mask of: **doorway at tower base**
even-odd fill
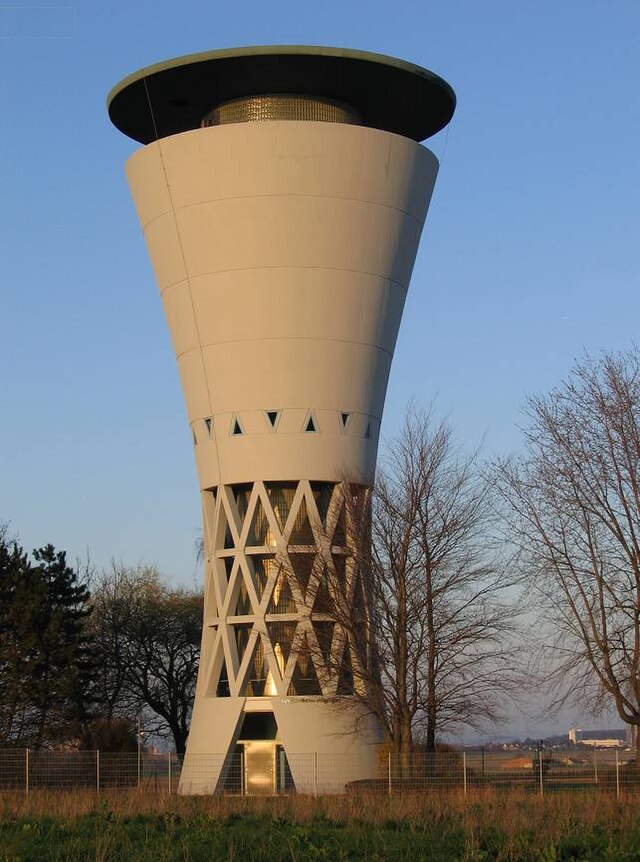
[[[178,792],[185,795],[208,795],[220,792],[258,794],[294,791],[303,794],[340,794],[351,781],[375,778],[377,751],[381,735],[374,719],[360,713],[356,705],[345,706],[344,700],[336,704],[320,698],[292,698],[203,698],[196,704]],[[277,738],[256,746],[261,740],[239,740],[245,717],[257,712],[272,712],[277,726]],[[253,773],[246,772],[253,762]]]

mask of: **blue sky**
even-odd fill
[[[442,167],[417,262],[390,382],[383,434],[392,435],[411,396],[449,414],[464,445],[476,445],[484,435],[487,453],[506,453],[520,446],[519,410],[527,394],[542,392],[561,379],[581,352],[628,347],[638,330],[640,74],[638,0],[597,0],[362,2],[204,2],[200,0],[58,3],[0,5],[0,195],[2,420],[0,424],[0,521],[10,521],[28,548],[51,541],[75,557],[89,549],[95,564],[154,562],[176,582],[192,583],[197,574],[193,552],[201,517],[192,453],[175,363],[145,248],[124,177],[124,160],[136,147],[108,124],[104,98],[113,84],[139,67],[181,54],[236,45],[290,43],[338,45],[388,53],[431,68],[451,82],[459,97],[451,129],[431,142]]]

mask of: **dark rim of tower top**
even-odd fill
[[[198,128],[205,114],[217,105],[236,98],[270,94],[292,94],[320,96],[346,103],[359,113],[365,126],[396,133],[418,141],[428,138],[446,126],[452,117],[456,103],[455,93],[446,81],[426,69],[389,56],[353,50],[312,46],[268,46],[220,50],[189,55],[147,67],[125,78],[111,90],[107,100],[109,115],[116,128],[144,145],[159,138]]]

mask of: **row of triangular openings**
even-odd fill
[[[319,426],[313,411],[309,411],[303,425],[303,433],[319,433]],[[270,428],[275,431],[278,425],[281,414],[281,410],[268,410],[263,412]],[[239,417],[234,414],[231,421],[231,428],[230,432],[231,436],[240,436],[245,434],[244,427]],[[342,412],[340,415],[343,430],[346,430],[352,414],[348,412]],[[213,418],[206,418],[204,420],[207,430],[208,436],[211,437],[213,432]],[[372,430],[371,420],[368,420],[363,437],[371,440]],[[197,442],[194,431],[194,442]]]
[[[309,411],[303,426],[304,433],[318,433],[318,424],[313,412]],[[264,414],[271,429],[276,431],[279,420],[281,411],[277,410],[267,410]],[[238,436],[243,435],[245,431],[242,423],[238,416],[234,414],[231,421],[231,436]],[[212,420],[208,417],[205,421],[209,435],[211,437],[212,427]]]

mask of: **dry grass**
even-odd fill
[[[457,850],[451,856],[437,855],[432,858],[452,858],[480,862],[487,860],[533,860],[547,862],[564,859],[640,859],[640,812],[637,796],[628,795],[618,801],[614,795],[576,792],[539,796],[521,791],[484,790],[465,797],[459,793],[382,796],[286,797],[182,797],[131,791],[106,793],[34,791],[29,797],[15,793],[0,793],[0,824],[59,820],[72,824],[90,816],[108,820],[113,827],[136,818],[149,818],[149,822],[197,823],[200,829],[223,829],[225,823],[261,822],[273,824],[295,824],[317,830],[319,824],[337,834],[348,831],[371,835],[391,831],[413,835],[423,843],[433,835],[446,844],[447,836],[455,836]],[[103,846],[95,846],[95,855],[77,858],[111,859],[108,835],[102,836]],[[347,856],[338,858],[388,858],[384,856]],[[407,855],[407,859],[427,857]]]
[[[301,795],[266,797],[216,796],[192,797],[140,792],[136,790],[96,793],[85,791],[34,791],[29,795],[10,792],[0,793],[0,820],[47,817],[72,819],[98,812],[109,812],[113,817],[152,816],[175,814],[183,818],[202,816],[215,820],[241,815],[282,819],[303,823],[321,818],[336,823],[379,823],[383,821],[402,821],[413,827],[455,818],[468,827],[483,829],[492,825],[516,834],[533,829],[553,840],[561,836],[578,823],[588,827],[599,825],[609,828],[630,823],[639,817],[638,795],[628,794],[618,802],[612,794],[561,792],[543,797],[523,791],[497,791],[489,789],[470,793],[466,799],[461,792],[422,794],[322,796],[317,799]]]

